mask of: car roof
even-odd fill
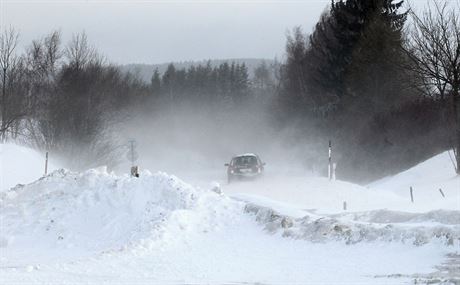
[[[244,157],[249,156],[257,157],[259,156],[253,153],[244,153],[246,154],[242,154],[234,156],[234,158],[240,157]]]

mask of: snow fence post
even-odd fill
[[[439,188],[439,192],[440,192],[443,198],[445,198],[445,196],[441,188]]]
[[[45,159],[45,171],[44,173],[45,177],[47,175],[48,167],[48,158],[49,154],[50,153],[46,152]]]
[[[414,203],[413,193],[413,189],[411,185],[410,188],[410,190],[411,202]]]

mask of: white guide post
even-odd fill
[[[48,157],[49,153],[47,152],[46,152],[45,161],[45,173],[44,171],[45,176],[47,175],[48,167]]]
[[[330,139],[329,142],[329,149],[328,166],[328,176],[329,180],[332,180],[332,156],[331,158],[332,150],[332,144]]]

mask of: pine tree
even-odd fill
[[[151,87],[150,85],[153,94],[159,94],[161,89],[161,79],[160,74],[158,69],[157,67],[154,71],[153,75],[151,79]]]
[[[339,108],[344,97],[348,92],[347,77],[363,37],[369,30],[369,26],[376,22],[381,23],[386,32],[401,36],[401,30],[406,19],[406,13],[398,13],[403,1],[397,2],[393,0],[341,0],[332,2],[330,11],[322,15],[308,41],[299,29],[295,30],[293,36],[288,38],[287,51],[288,57],[287,62],[283,69],[283,76],[282,83],[285,105],[292,105],[291,109],[303,109],[303,112],[307,112],[325,115]]]

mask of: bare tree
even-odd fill
[[[72,39],[66,48],[65,53],[70,65],[74,67],[78,70],[84,67],[89,63],[90,63],[98,58],[98,55],[95,49],[89,43],[85,32],[81,32],[73,35]]]
[[[460,175],[460,21],[458,7],[451,7],[446,3],[434,2],[434,7],[430,5],[420,16],[411,10],[410,14],[413,20],[413,24],[405,50],[412,63],[411,67],[420,75],[425,86],[425,91],[432,97],[436,97],[449,100],[452,112],[454,141],[454,152],[456,159],[456,172]]]
[[[49,115],[47,111],[52,103],[57,100],[58,93],[56,86],[56,80],[60,65],[59,64],[63,53],[60,46],[61,38],[59,31],[53,31],[44,37],[33,41],[27,49],[24,57],[26,62],[28,91],[27,94],[27,104],[30,111],[24,123],[23,136],[25,136],[29,143],[33,143],[37,147],[43,149],[50,149],[50,141],[52,141],[52,133],[47,129],[49,126]]]
[[[49,72],[50,74],[54,76],[56,72],[57,66],[59,61],[62,56],[61,47],[60,49],[61,41],[61,35],[59,31],[55,31],[51,33],[43,40],[43,42],[45,49],[45,58]]]
[[[1,118],[0,135],[0,139],[3,143],[6,139],[6,132],[11,126],[18,118],[16,115],[8,114],[8,98],[6,90],[7,85],[7,81],[11,75],[9,74],[17,59],[14,53],[16,47],[18,43],[19,33],[14,29],[11,26],[8,30],[4,30],[0,35],[0,67],[2,71],[2,99]]]

